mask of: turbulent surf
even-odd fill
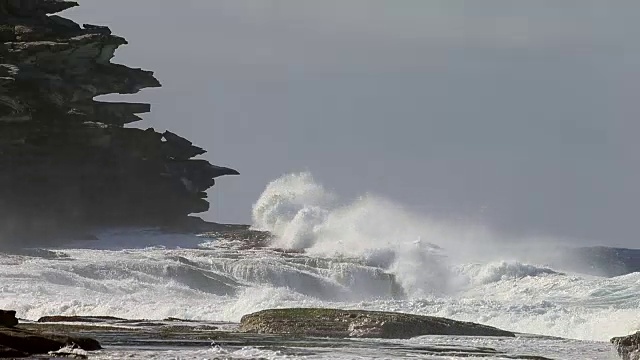
[[[267,308],[292,307],[330,307],[407,312],[477,322],[520,333],[573,339],[588,352],[598,353],[607,346],[599,342],[640,329],[640,273],[606,277],[577,273],[572,266],[557,263],[557,258],[544,261],[545,248],[535,253],[530,245],[505,247],[504,241],[485,228],[473,224],[447,223],[414,214],[389,201],[373,195],[366,195],[351,201],[343,201],[315,182],[310,174],[291,174],[271,182],[253,207],[253,230],[270,232],[274,236],[259,244],[245,241],[241,234],[210,233],[197,236],[169,234],[152,229],[128,229],[103,233],[98,240],[77,242],[62,248],[37,249],[0,255],[0,308],[17,310],[22,317],[32,321],[47,315],[111,315],[133,319],[163,319],[171,317],[207,321],[237,322],[242,315]],[[558,347],[554,351],[561,353],[565,342],[550,342],[549,338],[539,336],[535,346]],[[607,353],[593,357],[605,359],[611,354]],[[253,353],[251,348],[237,354]]]

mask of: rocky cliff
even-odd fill
[[[133,94],[145,88],[161,86],[151,72],[110,63],[118,47],[127,43],[124,38],[113,35],[107,26],[81,25],[54,14],[79,4],[61,0],[0,0],[0,243],[14,242],[27,243],[75,234],[95,227],[118,226],[151,226],[177,224],[187,220],[189,214],[208,210],[205,191],[213,185],[216,177],[238,173],[232,169],[216,166],[195,157],[206,152],[174,133],[123,127],[139,120],[138,114],[150,112],[150,104],[95,101],[94,97],[106,94]]]

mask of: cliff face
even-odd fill
[[[136,114],[150,112],[150,104],[95,101],[93,97],[106,94],[133,94],[145,88],[161,86],[151,72],[110,63],[117,48],[127,43],[125,39],[112,34],[106,26],[82,25],[53,14],[78,5],[74,2],[58,0],[0,0],[0,243],[15,240],[27,241],[69,234],[97,227],[129,225],[158,226],[182,222],[189,214],[206,211],[208,207],[205,190],[213,186],[215,177],[238,173],[231,169],[212,165],[204,160],[192,158],[206,151],[173,133],[127,128],[123,126],[141,119]]]

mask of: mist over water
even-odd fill
[[[463,287],[464,279],[453,269],[455,265],[471,261],[502,260],[507,256],[516,261],[518,248],[507,248],[487,229],[472,223],[438,221],[406,211],[398,204],[377,196],[368,194],[351,201],[342,201],[315,181],[310,173],[299,173],[286,175],[270,183],[253,207],[253,225],[256,229],[270,231],[276,235],[273,246],[287,249],[304,250],[310,254],[321,256],[343,256],[359,258],[369,265],[383,268],[394,274],[409,297],[453,293]],[[538,274],[537,268],[528,265],[512,272],[520,271],[523,275]]]

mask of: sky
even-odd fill
[[[533,236],[557,237],[583,243],[640,247],[638,232],[640,195],[640,98],[640,24],[637,20],[640,4],[637,0],[538,0],[534,1],[488,0],[385,0],[180,0],[80,0],[81,6],[62,14],[80,23],[108,25],[115,34],[126,37],[131,44],[118,50],[114,62],[153,70],[163,85],[123,99],[152,103],[152,112],[134,126],[173,130],[209,151],[204,157],[214,164],[236,168],[242,176],[220,178],[210,194],[213,209],[203,217],[220,222],[250,223],[251,208],[268,182],[290,172],[310,171],[318,182],[347,199],[370,193],[391,199],[420,214],[443,219],[473,219],[515,239]]]

